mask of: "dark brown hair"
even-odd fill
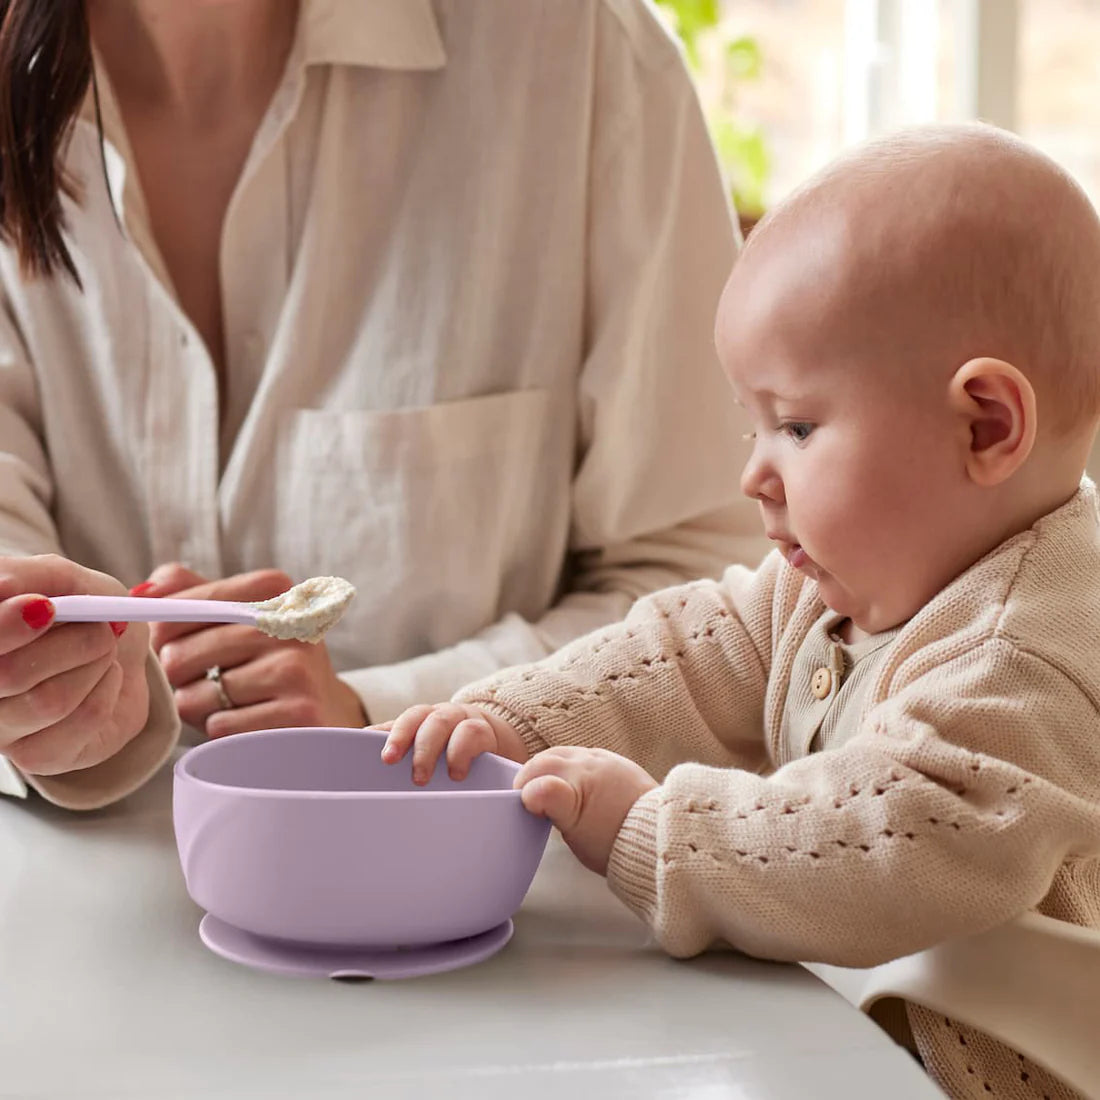
[[[51,275],[61,266],[79,283],[76,267],[63,238],[62,194],[76,195],[76,182],[65,175],[61,163],[63,146],[80,109],[92,75],[91,45],[85,0],[0,0],[0,240],[16,248],[24,276]]]

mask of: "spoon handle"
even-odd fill
[[[256,624],[257,612],[253,607],[240,602],[208,600],[93,595],[63,595],[51,597],[56,613],[55,622],[218,622]]]

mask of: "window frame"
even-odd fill
[[[1012,131],[1018,127],[1020,0],[952,0],[943,6],[934,0],[845,0],[844,140],[852,144],[905,125],[945,116],[956,120],[979,119]],[[945,18],[951,22],[955,44],[954,103],[937,104],[937,45],[940,22]]]

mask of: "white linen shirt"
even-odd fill
[[[212,358],[178,303],[155,243],[122,122],[103,71],[98,75],[105,139],[102,150],[90,104],[74,128],[66,160],[84,195],[64,209],[83,292],[63,278],[23,283],[13,250],[0,248],[0,553],[58,552],[134,585],[162,561],[181,560],[209,579],[272,565],[293,575],[342,574],[359,588],[346,618],[327,638],[334,663],[378,722],[415,702],[445,700],[461,685],[508,665],[535,660],[583,632],[621,617],[640,593],[761,557],[765,548],[754,506],[738,498],[743,424],[711,346],[715,306],[736,250],[728,203],[700,110],[678,49],[643,0],[370,0],[303,0],[292,53],[228,206],[219,253],[228,383],[222,408]],[[77,809],[105,804],[136,787],[167,758],[180,732],[166,681],[152,658],[150,724],[116,759],[77,774],[31,781],[50,799]],[[0,757],[0,790],[23,794],[24,780]]]

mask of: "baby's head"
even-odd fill
[[[773,211],[754,231],[732,272],[719,307],[716,331],[719,354],[739,401],[751,415],[756,435],[741,487],[761,504],[765,527],[793,564],[818,580],[823,601],[872,634],[903,622],[979,557],[1069,498],[1077,488],[1100,415],[1100,221],[1080,188],[1051,161],[1007,133],[978,125],[920,128],[865,145],[831,165]]]

